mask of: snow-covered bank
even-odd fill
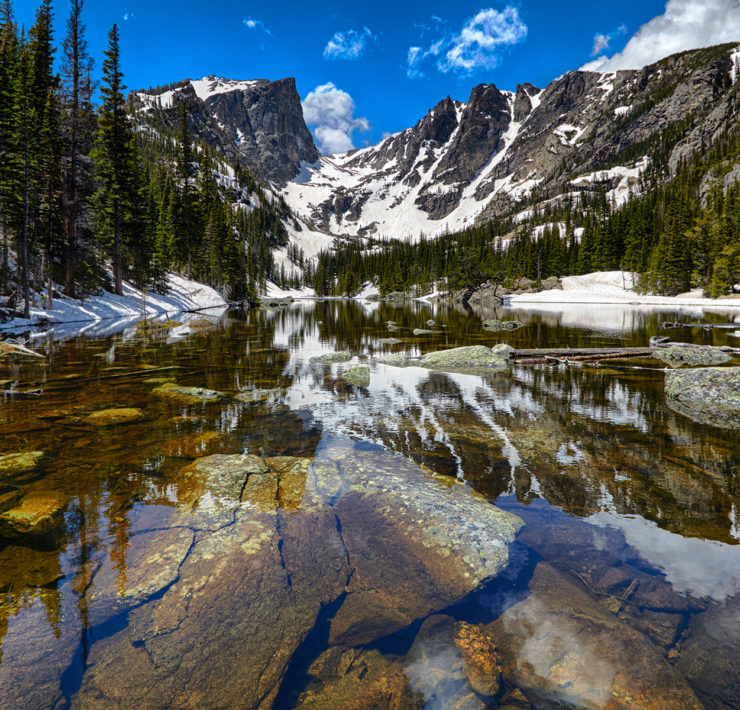
[[[273,298],[284,298],[288,297],[299,298],[315,298],[316,294],[314,289],[309,287],[305,287],[301,289],[283,289],[281,288],[271,281],[268,281],[263,293],[258,294],[262,297]]]
[[[525,307],[529,304],[535,304],[539,307],[543,304],[555,305],[562,304],[613,304],[659,306],[674,308],[679,306],[727,309],[740,309],[740,299],[712,299],[706,298],[697,293],[684,294],[674,297],[648,295],[637,293],[634,289],[634,275],[630,272],[614,271],[612,272],[598,272],[581,276],[564,277],[561,281],[563,289],[513,295],[510,298],[511,304],[517,307]]]
[[[206,309],[215,309],[211,313],[227,307],[227,303],[218,291],[203,284],[170,272],[168,276],[168,289],[165,295],[141,291],[125,281],[123,287],[124,294],[120,296],[106,291],[82,300],[63,297],[55,299],[51,309],[31,307],[31,319],[15,318],[0,324],[0,332],[20,331],[37,328],[39,323],[56,324],[95,322],[110,319],[135,319],[144,316],[152,316]]]

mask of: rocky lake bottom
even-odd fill
[[[497,366],[502,342],[516,348],[646,347],[654,335],[703,346],[740,346],[731,314],[656,311],[620,306],[472,313],[423,304],[301,301],[181,326],[132,327],[100,337],[35,337],[29,343],[44,359],[12,354],[0,359],[0,691],[0,708],[221,708],[406,709],[561,708],[740,709],[740,436],[737,421],[677,406],[666,397],[669,365],[657,358]],[[479,369],[440,366],[439,350],[479,345],[492,361]],[[517,330],[487,331],[483,319],[522,322]],[[736,369],[740,357],[730,355],[717,369]]]

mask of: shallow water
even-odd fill
[[[288,308],[230,315],[183,338],[180,330],[142,334],[132,327],[112,336],[33,341],[46,360],[14,357],[0,363],[2,390],[24,393],[0,400],[0,453],[44,451],[36,469],[0,478],[0,514],[32,496],[52,496],[63,517],[43,534],[8,532],[0,540],[0,707],[273,707],[277,708],[676,707],[740,708],[740,635],[740,437],[737,432],[699,425],[665,407],[662,364],[652,360],[576,366],[519,366],[487,377],[381,365],[371,358],[391,352],[421,353],[460,345],[508,343],[515,347],[644,346],[652,334],[668,334],[676,341],[739,346],[732,329],[701,326],[732,323],[732,316],[623,307],[569,307],[560,312],[503,311],[478,315],[520,319],[526,326],[515,332],[487,333],[475,314],[412,303],[402,306],[326,301],[297,303]],[[227,471],[207,474],[192,461],[216,454],[257,456],[265,468],[226,487]],[[500,570],[485,508],[492,502],[524,522]],[[222,391],[225,400],[214,404],[175,403],[153,392],[167,382]],[[114,407],[141,408],[140,420],[108,427],[91,426],[89,414]],[[341,372],[357,362],[370,365],[370,384],[363,388],[343,380]],[[310,356],[345,349],[355,356],[351,364],[312,365]],[[412,336],[431,317],[439,334]],[[252,390],[271,390],[250,403],[235,396]],[[681,329],[659,330],[662,321],[686,323]],[[474,549],[471,578],[461,562]],[[402,341],[394,346],[377,343],[388,336]]]

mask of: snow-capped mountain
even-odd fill
[[[493,83],[475,86],[466,104],[446,97],[413,127],[384,139],[378,145],[340,155],[320,157],[305,123],[293,79],[233,81],[213,77],[185,81],[164,89],[133,94],[142,119],[156,116],[158,124],[176,128],[181,100],[186,104],[191,129],[231,161],[239,161],[263,181],[270,194],[281,195],[317,244],[326,244],[331,237],[356,238],[365,236],[411,239],[454,232],[499,213],[531,215],[533,208],[602,186],[617,204],[639,189],[639,175],[650,163],[654,150],[669,150],[672,170],[686,157],[715,141],[736,117],[740,48],[736,45],[724,45],[677,54],[640,70],[605,73],[572,71],[542,89],[525,83],[512,92],[499,90]]]
[[[675,55],[641,70],[604,73],[573,71],[541,90],[529,84],[518,86],[516,92],[499,91],[493,83],[475,86],[467,103],[444,99],[413,127],[391,136],[372,147],[340,155],[322,157],[319,162],[304,165],[300,175],[282,190],[291,209],[321,230],[339,236],[367,236],[417,239],[422,233],[431,236],[462,229],[491,214],[516,209],[516,203],[535,192],[538,202],[584,190],[598,183],[606,185],[610,197],[620,204],[637,188],[641,171],[650,163],[651,139],[680,130],[680,139],[671,148],[671,168],[702,145],[709,145],[734,117],[739,50],[734,44]]]

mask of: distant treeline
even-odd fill
[[[673,148],[685,135],[676,130],[640,144],[650,160],[633,195],[620,207],[609,198],[607,181],[573,191],[565,198],[548,200],[547,207],[537,209],[547,196],[534,193],[529,200],[516,206],[519,213],[530,212],[525,218],[499,217],[461,232],[411,243],[400,241],[349,244],[337,250],[321,254],[316,270],[308,276],[319,294],[350,294],[367,281],[376,281],[382,292],[405,290],[443,280],[450,289],[475,286],[488,280],[507,281],[524,276],[534,280],[600,271],[623,269],[640,274],[640,288],[671,296],[699,286],[713,296],[725,294],[740,281],[740,185],[731,172],[740,162],[740,125],[722,135],[710,147],[702,146],[690,160],[681,163],[671,178],[668,163]]]

